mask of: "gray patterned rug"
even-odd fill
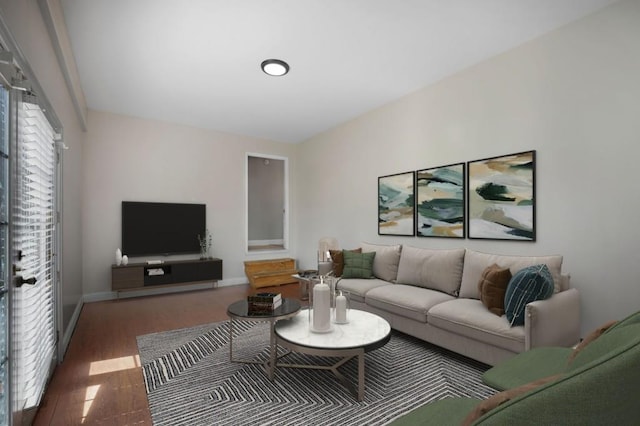
[[[279,368],[273,382],[269,381],[260,365],[229,363],[229,334],[228,321],[190,328],[139,336],[137,340],[152,418],[155,425],[384,425],[416,407],[449,396],[472,396],[485,398],[496,392],[481,383],[480,376],[488,367],[395,331],[386,346],[366,354],[366,384],[364,401],[358,402],[329,371]],[[267,358],[269,333],[267,323],[238,321],[234,323],[234,357],[263,360]],[[331,364],[330,360],[290,353],[285,359],[295,363],[318,363]],[[357,361],[351,360],[341,368],[341,372],[356,384]]]

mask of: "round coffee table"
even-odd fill
[[[390,340],[391,328],[388,322],[379,316],[368,312],[352,309],[349,313],[349,322],[345,324],[332,323],[331,331],[324,333],[316,333],[309,330],[309,313],[306,308],[290,319],[277,322],[274,327],[277,344],[292,351],[310,355],[342,358],[337,362],[330,366],[277,363],[279,367],[320,369],[331,370],[338,379],[349,389],[354,393],[358,401],[362,401],[364,396],[365,378],[365,353],[382,347]],[[339,372],[338,368],[354,357],[358,357],[358,386],[356,391],[350,382]]]
[[[236,362],[256,364],[263,364],[264,367],[270,380],[273,380],[274,376],[275,365],[277,357],[277,349],[276,340],[274,332],[274,325],[279,320],[290,318],[298,313],[301,308],[299,300],[288,298],[283,298],[280,306],[271,312],[258,314],[250,313],[247,300],[242,300],[235,302],[228,306],[227,314],[230,319],[229,330],[230,335],[229,346],[229,357],[231,362]],[[234,359],[233,354],[233,328],[234,320],[255,321],[261,321],[270,322],[270,335],[269,358],[267,362],[263,362],[252,360],[246,360]]]

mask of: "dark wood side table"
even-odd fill
[[[274,379],[275,366],[277,358],[277,350],[276,339],[274,330],[275,324],[278,320],[287,319],[296,315],[300,311],[301,307],[299,300],[289,298],[283,298],[281,306],[268,313],[253,314],[249,313],[248,304],[247,300],[242,300],[232,303],[227,310],[227,314],[230,320],[229,327],[230,336],[229,347],[229,357],[231,362],[236,362],[254,364],[262,364],[270,380]],[[262,321],[270,323],[270,334],[269,357],[268,361],[263,362],[252,360],[246,360],[234,359],[233,354],[233,325],[236,320],[245,321]]]

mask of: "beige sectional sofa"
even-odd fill
[[[580,339],[580,303],[578,290],[569,287],[569,276],[561,272],[562,256],[518,256],[489,254],[467,249],[430,249],[396,245],[378,245],[362,243],[362,252],[376,252],[373,262],[373,278],[340,278],[336,285],[336,289],[350,292],[351,307],[378,314],[388,320],[392,328],[490,365],[494,365],[519,353],[540,346],[572,346]],[[499,316],[489,311],[480,299],[478,284],[486,268],[496,264],[515,273],[525,267],[546,264],[553,278],[554,292],[550,298],[526,304],[524,325],[512,326],[505,315]]]

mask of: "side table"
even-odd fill
[[[272,312],[255,314],[249,312],[247,299],[235,302],[228,306],[227,313],[230,320],[229,327],[230,338],[229,343],[229,354],[230,362],[236,362],[252,364],[262,364],[270,380],[273,380],[277,355],[277,348],[274,328],[275,324],[278,320],[291,318],[297,314],[301,308],[300,302],[296,299],[284,298],[281,305]],[[268,361],[263,362],[252,360],[246,360],[234,359],[233,354],[233,325],[235,320],[248,321],[262,321],[270,323],[270,334],[269,357]]]

